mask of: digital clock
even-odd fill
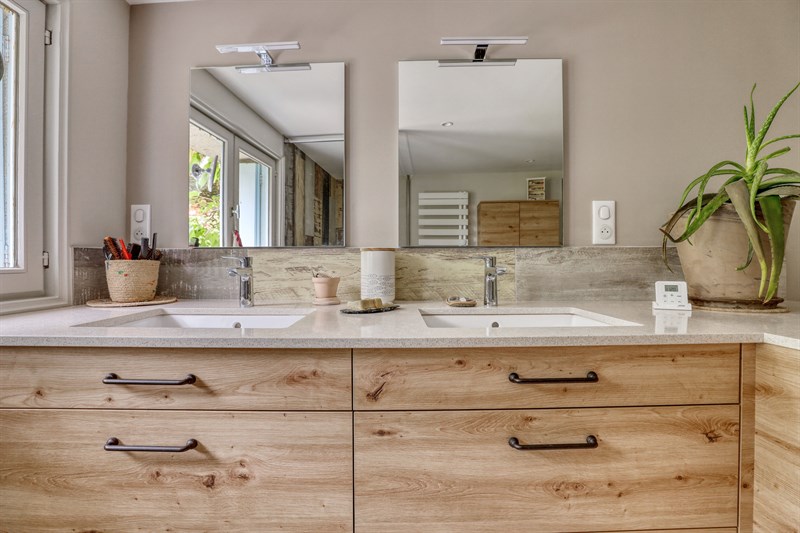
[[[653,309],[684,310],[691,310],[691,304],[688,303],[688,292],[686,283],[682,281],[657,281],[655,284],[655,300],[653,303]]]

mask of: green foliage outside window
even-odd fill
[[[215,166],[215,158],[190,149],[189,168],[189,242],[194,243],[196,239],[199,247],[219,247],[221,243],[221,221],[220,212],[221,194],[220,190],[221,180],[221,160]],[[208,184],[213,170],[213,180]]]

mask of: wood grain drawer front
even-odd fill
[[[501,531],[574,532],[652,529],[735,527],[737,522],[738,427],[739,409],[734,405],[715,406],[645,407],[607,409],[359,413],[355,414],[355,476],[356,532],[492,532]],[[588,435],[595,435],[599,445],[593,449],[519,451],[508,445],[510,436],[528,444],[583,443]]]
[[[739,344],[721,345],[536,348],[402,349],[354,349],[354,403],[357,410],[415,409],[459,409],[572,407],[737,403],[739,396]],[[521,378],[585,378],[589,372],[597,373],[597,382],[573,383],[521,384],[510,382],[509,375],[514,372]]]
[[[125,408],[148,409],[275,410],[352,410],[351,352],[347,349],[333,350],[271,350],[263,349],[241,350],[120,348],[116,349],[65,348],[4,348],[0,356],[0,407],[47,408]],[[167,386],[106,384],[102,382],[110,372],[124,379],[153,379],[182,380],[190,373],[197,377],[193,384]]]
[[[352,531],[352,422],[351,413],[306,413],[134,411],[21,410],[0,411],[0,499],[2,511],[0,531],[20,532],[107,531],[237,532],[286,531]],[[124,444],[183,445],[190,437],[198,440],[198,447],[183,453],[104,452],[105,441],[114,435]]]

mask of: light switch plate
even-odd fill
[[[616,201],[593,201],[592,204],[592,244],[598,244],[611,245],[616,244],[615,202]]]
[[[145,237],[150,238],[151,223],[150,210],[150,204],[132,204],[130,211],[130,243],[140,243],[142,238]]]

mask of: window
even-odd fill
[[[45,6],[37,0],[0,0],[0,12],[2,16],[2,51],[3,73],[0,83],[0,100],[2,104],[2,126],[0,130],[0,159],[3,163],[0,184],[0,293],[4,299],[44,295],[44,270],[42,257],[44,244],[43,189],[44,182],[43,165],[44,142],[43,135],[44,109],[44,40]]]
[[[235,221],[240,239],[237,245],[248,246],[270,246],[281,244],[273,242],[273,229],[275,225],[276,205],[275,175],[276,161],[264,152],[236,137],[235,144],[238,160],[238,165],[236,177],[237,205]]]
[[[0,81],[0,100],[2,104],[2,125],[0,129],[0,160],[2,160],[2,183],[0,183],[0,220],[2,220],[2,233],[0,233],[0,268],[6,269],[17,265],[16,196],[16,177],[17,127],[18,90],[19,35],[20,15],[5,5],[1,5],[2,13],[2,46],[0,52],[2,59],[2,77]]]
[[[227,159],[224,157],[226,141],[196,122],[190,122],[189,172],[189,239],[201,247],[220,247],[223,241],[222,217],[222,168]]]
[[[280,196],[278,192],[277,161],[264,150],[239,137],[217,122],[194,108],[190,110],[189,142],[189,245],[205,247],[230,246],[265,246],[280,245],[275,237],[278,233]]]

